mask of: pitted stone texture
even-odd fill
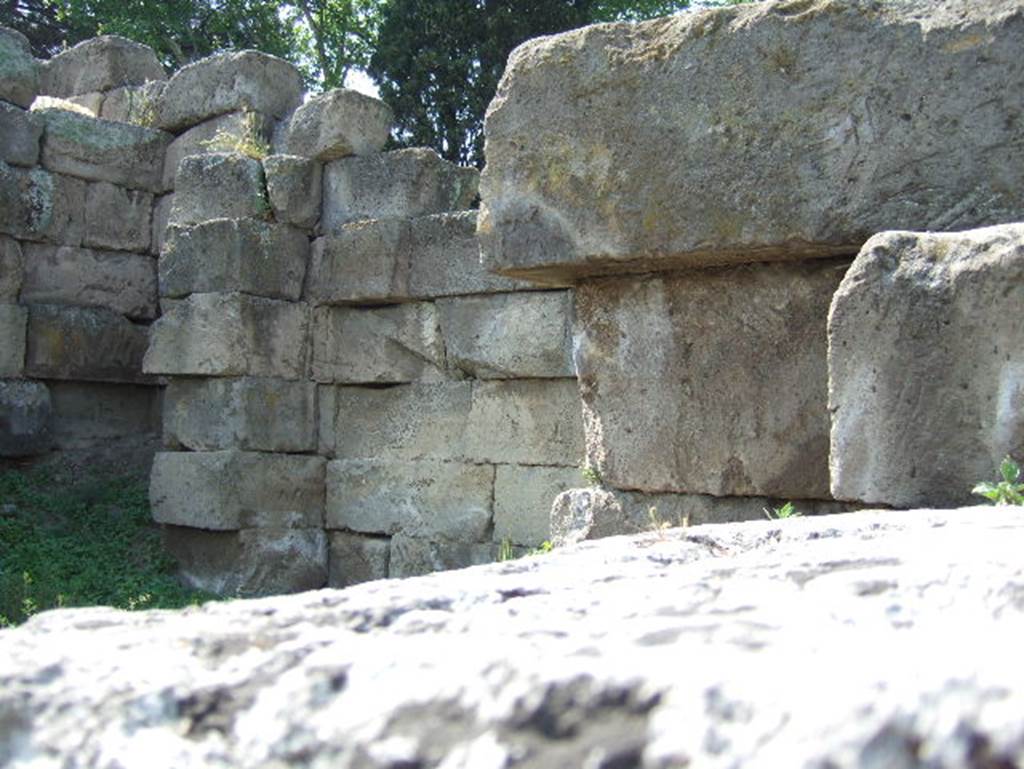
[[[24,370],[26,350],[26,336],[28,313],[27,308],[12,303],[0,303],[0,378],[7,377],[20,377]]]
[[[730,263],[854,254],[872,233],[893,228],[957,229],[1024,219],[1024,168],[1016,161],[1024,145],[1019,125],[1024,74],[1018,53],[1024,45],[1020,0],[920,0],[913,2],[810,0],[805,3],[761,3],[685,14],[635,25],[599,25],[527,42],[513,52],[485,121],[487,165],[482,178],[481,243],[486,265],[507,274],[543,280]]]
[[[155,199],[152,217],[152,227],[151,248],[152,254],[159,255],[162,251],[170,218],[170,213],[173,206],[174,197],[173,193]]]
[[[159,523],[213,530],[234,530],[248,528],[298,528],[323,527],[325,459],[311,456],[230,451],[211,452],[163,452],[156,455],[150,480],[150,497],[154,519]]]
[[[154,437],[160,434],[161,392],[159,388],[141,385],[54,381],[49,383],[53,414],[52,429],[54,447],[60,450],[82,450],[117,441],[147,436]]]
[[[107,182],[99,182],[87,186],[85,208],[86,220],[83,246],[139,252],[150,250],[152,225],[153,195],[148,193],[116,186]]]
[[[394,117],[392,109],[381,100],[344,88],[327,91],[310,98],[295,111],[289,121],[284,151],[289,154],[325,161],[353,155],[367,155],[378,153],[386,143]]]
[[[1017,703],[1024,697],[1024,670],[1019,663],[1022,526],[1018,510],[984,508],[962,511],[880,512],[778,523],[763,522],[701,528],[590,543],[550,555],[413,580],[379,582],[342,591],[213,604],[178,612],[127,612],[98,608],[46,612],[0,635],[0,707],[11,716],[10,764],[51,761],[110,768],[151,753],[157,739],[166,765],[186,769],[219,766],[305,767],[313,762],[334,767],[460,766],[480,769],[527,763],[538,767],[629,766],[657,769],[684,767],[968,767],[1020,765],[1024,732]]]
[[[186,66],[172,76],[163,90],[159,101],[157,119],[158,127],[176,132],[221,114],[237,111],[252,111],[279,119],[285,116],[301,103],[303,89],[301,76],[294,66],[280,58],[254,51],[243,51],[215,55]]]
[[[140,383],[152,383],[152,378],[142,374],[142,361],[148,344],[149,330],[146,326],[134,324],[115,311],[105,308],[90,308],[55,305],[31,305],[29,311],[28,341],[25,372],[27,376],[46,379]]]
[[[166,313],[154,324],[143,367],[147,373],[158,374],[213,376],[266,376],[294,380],[306,377],[307,353],[308,308],[304,305],[239,294],[207,294],[193,294]]]
[[[265,528],[236,531],[206,531],[174,526],[164,527],[164,542],[167,549],[178,562],[181,577],[189,586],[227,597],[285,594],[318,589],[327,582],[328,543],[326,533],[320,529],[296,528],[281,529]]]
[[[312,379],[322,383],[400,383],[418,381],[438,381],[445,378],[445,347],[436,308],[432,303],[411,303],[391,307],[375,308],[317,307],[313,312]]]
[[[577,324],[575,352],[586,425],[588,461],[611,486],[635,490],[828,499],[827,446],[828,442],[826,326],[829,302],[848,264],[830,260],[796,264],[755,265],[699,271],[662,277],[600,279],[582,284],[575,295]]]
[[[428,539],[408,535],[403,532],[392,537],[391,542],[389,565],[389,577],[394,578],[405,578],[424,575],[439,571],[444,571],[491,563],[496,560],[497,546],[489,543],[474,543]]]
[[[245,138],[269,141],[273,126],[273,120],[257,113],[233,112],[210,119],[191,128],[179,136],[168,146],[163,171],[163,187],[168,190],[175,189],[178,170],[182,159],[190,156],[229,152],[232,138]],[[254,138],[248,135],[255,131]]]
[[[153,50],[146,46],[116,35],[105,35],[84,41],[56,55],[42,64],[40,91],[48,95],[65,98],[83,94],[107,91],[117,87],[143,84],[148,81],[164,80],[166,75]]]
[[[390,542],[387,538],[374,537],[352,534],[346,532],[330,531],[328,535],[329,541],[329,566],[328,587],[339,588],[381,579],[386,579],[389,575]]]
[[[173,205],[169,223],[182,225],[199,223],[213,219],[267,218],[270,212],[266,194],[263,170],[260,161],[235,153],[218,153],[185,156],[179,164]]]
[[[172,138],[169,134],[149,128],[97,119],[60,109],[50,109],[36,111],[45,124],[42,147],[42,164],[48,170],[96,181],[105,181],[131,188],[157,192],[161,190],[164,153]]]
[[[564,378],[575,376],[571,355],[571,301],[568,292],[533,292],[440,300],[437,304],[449,365],[477,379],[546,378]]]
[[[42,454],[51,449],[53,443],[50,430],[52,407],[48,388],[43,383],[0,379],[0,457],[24,457]]]
[[[333,461],[327,467],[326,527],[330,529],[344,529],[361,533],[394,535],[400,532],[424,539],[465,542],[478,542],[487,538],[492,519],[492,503],[495,471],[493,466],[427,460],[405,461],[368,459]]]
[[[1016,224],[957,233],[888,232],[869,239],[836,293],[829,318],[829,407],[832,415],[831,454],[831,489],[837,497],[904,507],[926,504],[950,506],[971,500],[971,488],[981,480],[994,480],[1001,460],[1006,454],[1024,460],[1024,315],[1024,225]]]
[[[27,109],[31,105],[39,90],[39,64],[32,55],[27,37],[14,30],[6,27],[0,27],[0,99]]]
[[[213,219],[193,226],[175,225],[168,228],[164,247],[159,260],[160,294],[169,297],[183,297],[193,293],[230,292],[235,291],[275,299],[296,300],[300,297],[309,256],[309,241],[305,234],[293,227],[249,219]]]
[[[210,451],[235,448],[253,451],[286,452],[316,451],[316,386],[312,383],[262,378],[217,379],[176,378],[169,383],[165,395],[163,423],[165,445],[175,448],[185,447],[195,451]]]
[[[81,180],[58,174],[51,174],[39,168],[31,170],[16,168],[0,162],[0,232],[28,240],[44,240],[72,246],[80,245],[84,231],[85,216],[84,212],[86,183]]]
[[[410,218],[468,209],[476,196],[479,174],[476,169],[457,166],[443,159],[433,149],[411,148],[363,157],[347,158],[329,163],[324,167],[324,193],[322,227],[325,232],[335,232],[347,223],[364,219]]]
[[[153,319],[158,315],[157,290],[157,272],[155,260],[150,255],[25,243],[24,249],[25,276],[21,294],[21,302],[35,304],[59,304],[85,307],[108,308],[134,319]]]
[[[38,163],[43,126],[42,120],[35,114],[0,100],[0,136],[4,136],[4,141],[0,143],[0,161],[13,165],[31,167]],[[0,48],[4,43],[0,42]]]
[[[292,155],[276,154],[263,159],[269,201],[277,221],[288,223],[306,229],[311,229],[319,222],[322,192],[322,165],[316,161]]]
[[[558,495],[579,485],[581,481],[579,468],[500,465],[496,469],[494,500],[494,528],[493,537],[496,542],[510,541],[516,545],[536,547],[551,539],[551,510],[553,502]]]
[[[0,234],[0,302],[15,302],[20,292],[24,275],[24,261],[22,248],[18,241]]]
[[[117,122],[121,122],[150,127],[155,124],[159,100],[166,85],[166,80],[154,80],[141,85],[115,88],[105,93],[99,115],[103,119]]]

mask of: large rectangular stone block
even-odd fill
[[[269,200],[276,221],[290,224],[307,229],[312,229],[320,219],[322,192],[322,164],[308,158],[292,155],[276,154],[264,158],[263,162]]]
[[[215,219],[191,226],[172,225],[167,231],[165,245],[159,260],[160,286],[161,297],[183,297],[192,293],[230,292],[235,291],[277,299],[296,300],[300,297],[309,257],[309,240],[303,232],[293,227],[249,219]]]
[[[687,272],[663,277],[605,279],[582,283],[576,294],[576,357],[586,425],[588,462],[613,486],[646,491],[670,491],[727,495],[763,495],[796,498],[828,497],[826,323],[829,301],[847,266],[847,262],[820,261],[791,265],[766,265]]]
[[[138,385],[55,381],[49,384],[53,412],[52,433],[55,447],[62,450],[79,450],[127,439],[158,436],[161,428],[161,392],[159,387]]]
[[[264,378],[206,379],[181,378],[172,380],[166,389],[163,419],[165,444],[177,448],[183,446],[195,451],[207,451],[235,448],[252,451],[297,452],[316,451],[316,385],[310,382],[298,382]]]
[[[431,460],[399,461],[383,459],[333,461],[328,464],[327,477],[326,527],[333,529],[345,529],[361,533],[394,535],[399,532],[429,539],[475,542],[486,538],[492,519],[492,500],[494,492],[494,470],[492,466]]]
[[[112,309],[53,305],[31,305],[29,309],[28,339],[25,370],[27,376],[44,379],[152,383],[154,378],[142,374],[142,362],[149,339],[149,330],[146,326],[134,324]]]
[[[437,304],[449,366],[478,379],[542,378],[567,378],[575,375],[571,358],[571,300],[568,292],[533,292],[439,300]]]
[[[150,251],[152,226],[153,196],[149,193],[119,187],[107,182],[100,182],[88,185],[85,204],[85,227],[83,246],[138,252]]]
[[[284,153],[325,161],[355,155],[375,155],[384,147],[389,135],[394,115],[390,107],[380,100],[349,89],[335,88],[308,98],[291,116],[287,126]]]
[[[19,242],[6,236],[0,235],[0,302],[15,302],[19,295],[23,281],[24,273],[24,263],[23,252]]]
[[[261,298],[238,293],[216,294],[193,294],[170,309],[153,325],[149,348],[145,356],[144,371],[154,374],[217,376],[264,376],[295,380],[307,375],[307,351],[308,309],[306,305]]]
[[[481,182],[481,243],[487,264],[503,273],[545,280],[624,271],[640,272],[715,264],[854,254],[871,234],[887,229],[946,230],[1012,221],[1024,218],[1024,166],[1019,162],[1022,71],[1019,64],[1024,35],[1018,3],[924,0],[920,2],[826,2],[745,4],[631,25],[598,25],[530,41],[513,51],[486,119],[487,161]]]
[[[26,303],[61,304],[112,309],[130,318],[151,319],[158,315],[156,262],[150,255],[26,243],[24,248],[25,264],[25,276],[20,299]]]
[[[273,121],[265,116],[252,112],[234,112],[209,119],[189,129],[174,139],[167,148],[163,172],[163,187],[167,190],[174,190],[176,186],[176,178],[181,160],[188,156],[209,154],[228,151],[233,140],[269,142],[273,127]]]
[[[0,378],[7,377],[20,377],[24,370],[26,347],[26,336],[28,313],[27,308],[10,303],[0,303]]]
[[[413,303],[382,308],[317,307],[313,312],[312,379],[324,383],[397,383],[417,381],[437,381],[445,378],[445,347],[435,305],[428,303]]]
[[[389,578],[402,578],[425,575],[430,573],[492,563],[496,560],[498,546],[491,543],[475,543],[434,540],[398,533],[391,540],[389,567]]]
[[[36,115],[4,101],[0,101],[0,135],[5,139],[0,145],[0,161],[13,165],[30,167],[35,165],[39,159],[40,144],[43,128],[42,120]]]
[[[4,27],[0,32],[0,99],[7,101],[26,109],[31,105],[39,89],[39,62],[33,57],[28,39],[16,30]]]
[[[366,536],[336,531],[329,531],[328,586],[334,588],[341,588],[370,581],[388,578],[389,571],[390,542],[387,538]]]
[[[164,80],[166,75],[154,51],[149,47],[116,35],[104,35],[89,39],[59,53],[43,63],[41,74],[41,93],[64,98],[87,93],[107,91],[119,86],[138,85],[153,80]]]
[[[313,456],[225,451],[211,452],[160,452],[155,457],[150,482],[150,498],[155,522],[213,530],[235,530],[245,528],[306,528],[323,526],[325,459]]]
[[[271,210],[267,200],[263,169],[260,161],[232,152],[217,152],[201,155],[190,155],[183,158],[178,167],[174,198],[169,220],[171,224],[185,225],[202,223],[214,219],[267,219]]]
[[[51,398],[47,387],[44,383],[0,379],[0,457],[24,457],[44,454],[52,448],[51,421],[52,409]]]
[[[536,547],[551,539],[551,527],[550,516],[552,505],[559,494],[579,486],[582,480],[579,468],[508,465],[499,465],[496,469],[494,497],[494,524],[493,539],[497,542],[509,541],[516,545]]]
[[[86,182],[58,174],[51,174],[40,168],[29,170],[12,167],[0,161],[0,232],[28,240],[45,240],[61,244],[76,246],[81,244],[84,231],[85,217],[84,213]]]
[[[831,414],[831,489],[836,497],[903,507],[969,504],[973,486],[981,480],[996,480],[997,468],[1006,454],[1024,462],[1024,225],[1016,224],[957,233],[888,232],[877,235],[867,242],[836,292],[829,317],[829,406]]]

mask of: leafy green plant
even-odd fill
[[[787,502],[781,506],[773,509],[763,508],[763,511],[769,520],[782,520],[797,517],[801,517],[802,513],[797,510],[792,502]]]
[[[201,142],[202,146],[213,151],[230,152],[236,152],[256,160],[262,160],[270,154],[271,149],[269,144],[264,137],[259,116],[253,112],[246,112],[243,116],[240,131],[236,132],[220,128],[211,139]]]
[[[1021,481],[1022,471],[1020,465],[1007,455],[1001,462],[999,470],[1002,480],[994,484],[986,482],[979,483],[972,490],[972,494],[982,496],[990,500],[993,504],[1014,505],[1024,505],[1024,485]]]
[[[580,464],[581,475],[586,483],[591,486],[600,486],[604,482],[599,470],[595,467],[587,463]]]
[[[534,556],[547,554],[553,551],[554,547],[553,543],[547,539],[537,547],[527,553],[528,556]]]

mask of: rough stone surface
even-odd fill
[[[168,550],[178,562],[181,576],[190,586],[225,596],[248,596],[293,593],[321,588],[327,582],[327,536],[323,530],[295,528],[281,529],[247,529],[239,531],[204,531],[183,527],[169,526],[164,528],[164,541]]]
[[[157,113],[157,126],[166,130],[177,131],[197,124],[211,117],[234,111],[252,111],[280,119],[289,113],[301,103],[303,87],[300,74],[293,65],[276,57],[253,50],[215,55],[186,66],[172,76],[160,96]]]
[[[311,229],[319,222],[322,193],[322,164],[307,158],[290,155],[276,154],[263,159],[269,201],[277,221],[291,224],[306,229]]]
[[[142,374],[142,362],[148,343],[149,329],[145,326],[134,324],[115,311],[105,308],[90,308],[55,305],[32,305],[29,309],[28,341],[25,372],[27,376],[46,379],[140,383],[152,383],[152,378]]]
[[[166,84],[166,80],[155,80],[136,86],[127,86],[111,89],[105,93],[99,115],[102,119],[118,122],[122,122],[151,127],[155,124],[158,104]]]
[[[182,225],[199,223],[213,219],[266,218],[270,211],[267,199],[262,165],[259,161],[236,153],[217,152],[204,155],[192,155],[184,157],[179,164],[173,205],[169,223]]]
[[[443,159],[433,149],[411,148],[362,157],[348,158],[329,163],[324,167],[324,205],[322,225],[325,232],[333,232],[349,222],[368,219],[409,218],[467,209],[476,197],[479,173],[476,169],[459,167]]]
[[[169,228],[159,262],[160,292],[162,296],[183,297],[193,293],[226,292],[236,291],[274,299],[297,300],[301,295],[309,254],[309,241],[305,234],[293,227],[249,219],[214,219],[192,226],[175,225]]]
[[[4,140],[0,145],[0,161],[13,165],[31,167],[38,162],[43,126],[41,119],[35,114],[0,100],[0,136],[4,136]],[[0,49],[4,45],[0,40]]]
[[[494,502],[494,528],[493,537],[496,542],[509,541],[516,545],[536,547],[551,539],[551,510],[553,502],[558,495],[579,485],[581,481],[579,468],[506,465],[500,465],[496,468]]]
[[[971,500],[971,488],[981,480],[995,480],[1000,462],[1006,454],[1024,460],[1024,315],[1024,224],[945,234],[890,232],[877,235],[866,244],[835,295],[829,319],[829,406],[832,416],[831,449],[831,484],[836,497],[908,507],[923,504],[949,506]]]
[[[50,395],[47,386],[39,382],[17,381],[0,379],[0,457],[25,457],[45,453],[53,446],[50,429],[52,408]]]
[[[403,532],[395,535],[391,540],[389,567],[389,577],[394,578],[405,578],[424,575],[439,571],[444,571],[491,563],[495,561],[498,547],[489,543],[474,543],[429,539],[408,535]]]
[[[14,304],[6,303],[0,303],[0,377],[20,377],[24,369],[26,346],[26,335],[28,312],[27,308]]]
[[[167,445],[174,448],[185,447],[196,452],[236,448],[253,451],[286,452],[306,452],[316,450],[316,386],[312,383],[260,378],[218,379],[175,378],[166,389],[163,421],[164,439]]]
[[[83,240],[84,246],[139,252],[149,251],[151,243],[153,196],[148,193],[116,186],[107,182],[100,182],[88,185],[85,203],[85,230]]]
[[[159,256],[163,248],[174,200],[174,194],[168,194],[155,199],[152,216],[152,225],[151,252]]]
[[[311,456],[230,451],[211,452],[161,452],[156,455],[150,480],[150,498],[155,522],[213,530],[234,530],[246,528],[300,528],[323,527],[325,459]]]
[[[193,294],[159,318],[152,328],[149,348],[145,354],[144,369],[147,373],[161,374],[213,376],[267,376],[294,380],[306,377],[308,308],[304,305],[239,294],[207,294]]]
[[[692,767],[1014,767],[1024,760],[1024,733],[1018,703],[1024,692],[1018,642],[1024,627],[1019,591],[1024,534],[1018,510],[984,508],[958,511],[881,512],[777,523],[750,523],[588,543],[556,554],[447,574],[248,602],[232,601],[179,612],[124,612],[101,608],[45,612],[18,629],[0,632],[0,707],[10,716],[4,756],[12,766],[45,760],[106,769],[130,764],[142,753],[156,767],[374,767],[631,766],[653,769]]]
[[[158,314],[157,291],[157,272],[155,260],[150,255],[26,243],[24,248],[25,276],[20,298],[24,303],[61,304],[87,307],[108,308],[135,319],[154,319]]]
[[[342,87],[308,98],[293,114],[288,125],[285,153],[325,161],[353,155],[370,155],[379,152],[386,143],[394,116],[392,110],[381,100]]]
[[[163,188],[170,190],[175,189],[178,170],[181,160],[189,156],[231,151],[229,145],[232,138],[255,138],[268,142],[272,131],[273,121],[256,113],[234,112],[213,118],[191,128],[176,138],[167,148],[163,173]],[[254,137],[248,135],[255,131]]]
[[[827,319],[829,301],[848,264],[829,260],[798,264],[753,265],[692,272],[673,276],[598,280],[583,283],[575,295],[577,324],[575,352],[586,425],[588,462],[614,487],[637,490],[805,498],[828,498]]]
[[[363,536],[344,532],[332,531],[328,533],[329,543],[329,566],[328,587],[339,588],[381,579],[386,579],[389,575],[390,541],[385,538]]]
[[[12,302],[16,301],[22,285],[24,273],[24,263],[23,252],[19,242],[11,238],[0,235],[0,302]]]
[[[80,450],[127,439],[135,439],[142,435],[159,436],[161,403],[160,388],[140,385],[53,381],[49,385],[53,415],[51,429],[55,448],[62,450]]]
[[[324,383],[397,383],[419,381],[437,381],[445,377],[445,348],[436,308],[432,303],[412,303],[390,307],[369,309],[336,307],[318,307],[313,312],[313,348],[311,369],[313,380]]]
[[[29,170],[10,166],[0,161],[0,232],[29,240],[44,240],[69,245],[80,245],[84,231],[84,213],[86,182],[58,174],[51,174],[40,168]]]
[[[58,99],[55,97],[42,97],[55,101],[69,102],[84,108],[87,113],[94,117],[100,117],[102,109],[102,104],[105,98],[105,94],[101,92],[92,92],[73,96],[68,96],[62,99]],[[38,109],[42,108],[38,101],[33,103],[33,108]]]
[[[481,244],[487,265],[507,273],[545,280],[621,271],[642,272],[688,266],[854,254],[871,234],[887,229],[951,230],[1024,219],[1024,168],[1016,160],[1024,147],[1019,97],[1024,81],[1019,52],[1024,44],[1019,0],[923,0],[877,3],[872,0],[811,0],[747,5],[686,14],[636,25],[599,25],[528,42],[514,51],[485,121],[487,166],[482,179]]]
[[[40,90],[47,95],[65,98],[83,94],[107,91],[120,86],[141,85],[148,81],[166,80],[166,75],[153,50],[146,46],[116,35],[104,35],[84,41],[42,63]]]
[[[562,378],[575,376],[571,355],[571,301],[568,292],[533,292],[442,300],[437,303],[449,366],[477,379],[546,378]]]
[[[433,540],[476,542],[486,539],[491,522],[495,472],[492,466],[426,460],[403,461],[367,459],[328,462],[327,471],[326,526],[330,529],[344,529],[361,533],[394,535],[400,532],[410,536]]]
[[[35,98],[39,88],[39,64],[32,56],[28,40],[21,33],[6,27],[0,27],[0,99],[27,109]]]
[[[172,138],[169,134],[151,128],[97,119],[65,110],[52,108],[36,111],[45,124],[42,147],[42,164],[48,170],[96,181],[105,181],[131,188],[155,192],[161,191],[164,153]]]

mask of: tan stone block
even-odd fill
[[[209,119],[189,129],[174,139],[167,148],[163,172],[163,188],[172,191],[176,188],[176,181],[180,163],[185,157],[231,151],[232,139],[247,140],[257,139],[268,143],[273,129],[273,121],[265,116],[257,113],[234,112]]]
[[[263,163],[267,185],[269,201],[277,221],[292,224],[300,228],[311,229],[316,225],[320,218],[322,190],[322,164],[308,158],[291,155],[275,154],[264,159]]]
[[[267,200],[263,171],[260,161],[233,152],[217,152],[203,155],[190,155],[183,158],[178,167],[174,199],[169,221],[178,225],[198,224],[213,219],[243,219],[247,218],[266,219],[271,211]]]
[[[166,75],[153,49],[147,46],[116,35],[101,35],[87,40],[59,53],[43,63],[41,73],[41,93],[62,98],[107,91],[120,86],[137,85],[153,80],[164,80]]]
[[[390,107],[380,100],[349,89],[337,88],[312,96],[296,109],[289,121],[284,151],[289,154],[324,161],[354,155],[371,155],[379,152],[386,143],[394,116]]]

